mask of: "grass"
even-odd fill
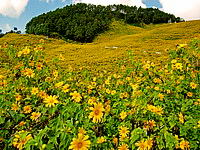
[[[112,68],[114,62],[118,62],[118,60],[121,60],[126,57],[129,50],[134,54],[136,59],[152,60],[157,61],[168,59],[167,50],[175,47],[177,43],[188,43],[191,39],[196,38],[200,38],[200,20],[196,21],[192,21],[179,23],[168,24],[152,25],[148,25],[143,28],[128,25],[122,22],[118,22],[116,21],[111,24],[110,30],[100,35],[95,39],[93,43],[82,44],[80,43],[68,43],[64,41],[55,39],[48,38],[43,36],[29,35],[26,34],[22,35],[13,34],[9,34],[0,39],[0,45],[6,42],[17,46],[28,45],[34,45],[38,43],[40,39],[44,39],[45,52],[48,57],[48,61],[55,57],[63,56],[64,60],[60,63],[63,68],[67,68],[68,66],[72,66],[73,68],[82,67],[92,67],[96,69],[105,69]]]

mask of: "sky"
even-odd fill
[[[16,27],[23,32],[25,32],[25,25],[34,17],[46,12],[54,10],[58,8],[61,8],[67,5],[74,4],[82,2],[83,3],[87,3],[104,5],[117,4],[121,4],[133,6],[140,6],[144,8],[151,7],[156,7],[160,9],[165,12],[173,14],[178,17],[184,18],[186,20],[195,20],[200,19],[200,0],[0,0],[0,29],[2,29],[4,33],[5,32],[9,31],[15,27]]]

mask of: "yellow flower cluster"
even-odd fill
[[[159,106],[155,107],[157,106],[150,105],[147,105],[147,110],[148,110],[156,114],[161,115],[163,114],[163,109]]]
[[[13,143],[12,143],[14,147],[15,147],[20,150],[22,150],[23,149],[25,144],[31,139],[32,139],[32,138],[31,134],[28,134],[28,132],[26,132],[22,130],[23,131],[20,131],[15,134],[15,138],[13,139]]]
[[[89,137],[88,135],[81,134],[79,133],[77,138],[73,138],[73,139],[69,147],[69,149],[76,150],[88,150],[91,144],[90,140],[89,139],[88,141]]]
[[[150,150],[152,148],[153,144],[153,140],[152,139],[148,139],[146,140],[142,140],[134,144],[140,148],[137,149],[142,150]]]

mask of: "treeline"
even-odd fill
[[[45,13],[34,18],[29,22],[27,23],[26,28],[26,33],[31,34],[38,34],[56,38],[61,38],[68,39],[76,41],[85,42],[91,42],[99,34],[107,30],[108,30],[110,24],[113,19],[118,20],[122,20],[127,23],[132,24],[148,24],[152,23],[155,24],[159,23],[176,22],[180,22],[180,17],[176,18],[174,15],[165,13],[158,9],[148,8],[145,9],[140,7],[138,9],[135,5],[134,7],[122,5],[99,6],[89,4],[79,3],[79,4],[67,6],[56,10]]]
[[[12,33],[21,34],[21,31],[16,28],[18,27],[14,27],[13,30],[11,30],[5,33],[2,32],[2,29],[0,29],[0,38],[7,34]]]

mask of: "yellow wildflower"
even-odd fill
[[[21,95],[17,93],[15,96],[16,101],[20,101],[22,98],[22,96]]]
[[[130,132],[128,128],[123,126],[120,126],[119,128],[120,140],[124,140],[126,137],[127,139],[127,137],[129,133]]]
[[[62,90],[64,93],[69,92],[69,89],[70,85],[69,84],[65,84],[62,88]]]
[[[30,119],[31,117],[31,119],[37,121],[35,120],[39,120],[38,119],[41,115],[41,113],[37,112],[33,112],[31,115]]]
[[[106,139],[102,136],[97,139],[97,143],[100,144],[106,142]]]
[[[23,109],[24,113],[26,114],[31,112],[32,110],[31,106],[29,104],[28,106],[24,106]]]
[[[127,112],[122,111],[120,114],[120,119],[124,120],[126,118],[127,114]]]
[[[92,122],[96,123],[101,122],[102,116],[103,118],[103,112],[106,110],[103,108],[103,104],[101,103],[96,103],[98,104],[94,104],[94,107],[90,107],[90,110],[92,110],[92,112],[90,112],[89,117],[89,118],[93,118]]]
[[[193,93],[192,92],[188,92],[187,95],[188,97],[192,97],[193,95]]]
[[[32,96],[33,95],[36,95],[39,91],[39,89],[34,87],[33,87],[31,91]]]
[[[23,71],[22,71],[24,74],[26,76],[30,78],[31,77],[32,79],[35,75],[34,71],[32,69],[28,68],[27,68]]]
[[[64,82],[62,81],[55,84],[56,89],[57,88],[61,88],[59,87],[63,86]]]
[[[70,93],[70,96],[72,96],[72,99],[76,102],[80,102],[82,98],[81,94],[76,91],[72,92],[74,93]]]
[[[190,148],[189,142],[184,140],[180,142],[180,148],[183,150],[189,150]]]
[[[73,140],[70,145],[69,148],[69,149],[76,150],[88,150],[90,146],[91,142],[88,140],[89,136],[85,135],[87,136],[78,136],[77,138],[73,138]]]
[[[158,107],[151,105],[147,105],[147,110],[148,110],[159,115],[162,115],[163,113],[163,109],[161,107],[157,106]]]
[[[25,47],[22,51],[23,54],[25,55],[29,54],[31,50],[27,47]]]
[[[25,144],[32,138],[31,134],[26,133],[23,131],[19,131],[15,136],[15,138],[13,140],[12,145],[18,149],[21,150],[23,149]],[[25,136],[22,135],[25,134],[29,134]]]
[[[12,104],[11,110],[15,111],[19,110],[19,105],[17,104]]]
[[[192,82],[191,81],[190,86],[192,89],[196,89],[197,85],[196,83]]]
[[[182,70],[183,66],[182,63],[177,63],[175,64],[176,68],[177,69]]]
[[[118,143],[118,138],[114,137],[113,140],[113,142],[117,147]]]
[[[119,150],[129,150],[128,147],[128,145],[127,144],[123,144],[119,146],[118,149]]]
[[[179,122],[183,124],[184,122],[184,117],[182,113],[179,113],[178,117],[179,115]]]
[[[19,124],[19,126],[24,126],[26,123],[27,122],[21,121]]]
[[[49,95],[51,96],[47,96],[44,100],[44,103],[46,103],[45,106],[48,107],[54,107],[55,105],[56,104],[60,102],[57,100],[58,97],[54,95],[55,96]]]

